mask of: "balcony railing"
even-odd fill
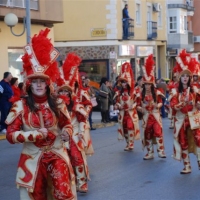
[[[148,40],[152,40],[157,38],[157,22],[149,21],[147,21],[147,38]]]
[[[0,0],[0,6],[13,7],[20,8],[24,8],[26,7],[25,2],[25,0]],[[38,10],[39,8],[38,4],[38,0],[30,0],[30,9],[34,10]]]
[[[125,19],[127,20],[123,21],[123,39],[125,40],[132,39],[134,36],[134,20]]]
[[[193,32],[189,31],[188,32],[188,44],[194,44],[194,38],[193,40],[194,35],[193,37]]]

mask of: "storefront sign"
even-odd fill
[[[107,32],[106,29],[100,28],[96,29],[92,29],[91,32],[91,36],[94,37],[106,37],[107,36]]]
[[[151,46],[138,46],[137,49],[137,56],[144,57],[146,57],[150,55],[151,54],[153,54],[153,47]]]
[[[135,46],[133,45],[119,45],[119,56],[134,56],[135,54]]]
[[[168,56],[177,56],[178,54],[178,49],[172,49],[168,50]]]

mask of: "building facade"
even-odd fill
[[[22,64],[21,57],[24,53],[23,48],[26,44],[26,33],[19,37],[14,36],[11,32],[9,27],[4,23],[4,19],[5,15],[9,13],[13,13],[17,15],[19,22],[13,29],[14,34],[19,34],[23,32],[24,27],[22,22],[25,15],[26,15],[25,6],[25,0],[0,0],[0,53],[0,79],[3,78],[3,73],[6,71],[10,71],[14,76],[19,78],[19,81],[22,81],[23,78],[20,73],[22,69]],[[53,27],[53,24],[63,22],[63,17],[62,0],[51,1],[45,0],[40,1],[38,0],[30,0],[30,5],[31,27],[31,36],[38,33],[41,29],[45,29],[45,27]],[[54,32],[52,28],[50,33],[48,37],[52,38],[52,42],[54,42]]]
[[[186,49],[187,52],[194,53],[194,48],[193,29],[194,27],[193,22],[194,14],[196,15],[195,9],[194,8],[194,4],[193,0],[167,0],[167,26],[168,28],[167,32],[168,36],[167,45],[167,61],[169,72],[169,77],[171,76],[172,70],[175,65],[176,61],[175,58],[179,53],[182,49]]]
[[[145,61],[146,57],[150,54],[154,55],[156,66],[156,77],[167,77],[166,48],[167,35],[166,18],[166,1],[157,1],[149,0],[148,2],[141,0],[128,1],[116,0],[108,0],[100,1],[98,0],[74,1],[64,0],[63,4],[64,22],[54,26],[55,46],[60,52],[61,56],[60,55],[61,62],[69,52],[75,52],[81,57],[83,61],[80,67],[80,71],[86,74],[91,80],[99,82],[101,78],[105,76],[114,81],[120,70],[121,65],[126,61],[130,62],[134,71],[135,77],[143,74],[141,68]],[[122,11],[124,8],[127,3],[129,16],[133,19],[128,21],[128,38],[124,38]]]

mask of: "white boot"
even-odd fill
[[[128,131],[128,147],[130,151],[133,150],[134,146],[134,132],[135,131],[132,130]]]
[[[189,157],[188,150],[183,150],[182,152],[182,156],[184,164],[184,169],[179,173],[183,174],[186,174],[191,173],[191,169]]]
[[[77,180],[77,191],[81,193],[86,193],[88,192],[88,188],[87,179],[84,167],[84,165],[79,166],[75,167],[76,176]]]
[[[149,160],[154,158],[154,153],[152,140],[147,140],[145,141],[147,145],[146,144],[147,148],[147,152],[148,151],[144,158],[142,159],[147,160]]]
[[[157,147],[158,156],[161,158],[166,158],[165,151],[164,153],[164,148],[163,137],[158,137],[160,138],[156,137]]]

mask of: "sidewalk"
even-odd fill
[[[115,122],[105,123],[101,123],[101,113],[97,111],[93,111],[92,115],[93,127],[94,128],[98,128],[96,129],[100,128],[113,126],[117,123]],[[6,135],[2,133],[0,133],[0,140],[2,140],[6,139]]]

